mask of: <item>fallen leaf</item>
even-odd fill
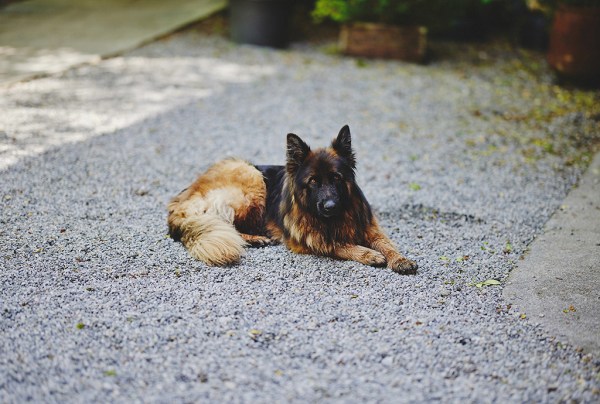
[[[414,182],[409,184],[409,188],[413,191],[417,191],[421,190],[421,186],[418,184]]]
[[[364,68],[368,66],[368,63],[363,59],[356,59],[356,66],[360,68]]]
[[[489,279],[487,280],[482,282],[474,283],[469,284],[469,286],[476,286],[477,288],[481,288],[485,286],[488,286],[501,285],[501,282],[497,280],[493,279]]]

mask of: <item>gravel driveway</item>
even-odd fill
[[[235,46],[221,37],[204,35],[192,29],[119,57],[0,90],[0,267],[0,402],[288,402],[292,401],[375,402],[544,402],[600,400],[600,361],[556,340],[524,313],[517,312],[502,297],[502,282],[579,177],[589,157],[590,144],[599,142],[600,93],[555,87],[542,55],[516,50],[503,43],[480,45],[433,44],[433,61],[426,66],[380,61],[362,61],[328,54],[329,44],[297,44],[288,52]],[[286,133],[295,132],[314,146],[326,145],[346,122],[351,128],[358,161],[358,180],[382,224],[401,251],[420,265],[417,276],[400,276],[388,270],[324,258],[295,255],[280,246],[249,250],[240,266],[213,269],[191,259],[182,246],[167,237],[165,203],[214,161],[233,154],[259,164],[283,164]]]

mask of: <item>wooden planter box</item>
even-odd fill
[[[339,43],[341,49],[344,54],[352,56],[393,59],[397,59],[412,62],[420,63],[424,61],[427,49],[427,28],[419,26],[395,26],[371,23],[356,23],[342,26]]]

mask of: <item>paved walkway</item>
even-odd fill
[[[136,47],[224,8],[226,4],[226,0],[139,0],[29,0],[14,3],[0,9],[0,85],[58,72],[79,64],[94,62],[103,57],[117,54]]]

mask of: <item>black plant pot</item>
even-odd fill
[[[291,18],[292,4],[292,0],[230,0],[229,4],[231,37],[235,42],[280,48],[287,47],[289,39],[289,27]]]
[[[550,23],[545,15],[539,11],[528,11],[523,17],[523,21],[519,31],[519,41],[522,46],[526,48],[541,51],[547,50],[549,37],[549,29]]]

